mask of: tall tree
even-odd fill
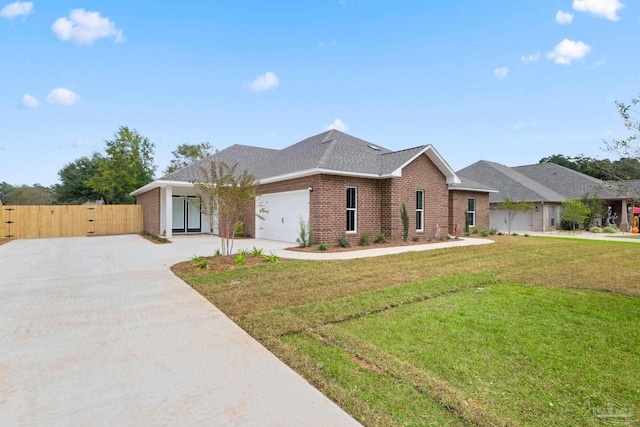
[[[115,139],[105,141],[106,147],[106,155],[98,161],[98,173],[87,182],[88,186],[97,193],[101,194],[106,204],[123,203],[135,203],[135,198],[129,195],[134,190],[147,184],[153,180],[156,167],[153,163],[154,145],[147,138],[140,135],[135,129],[131,130],[123,125],[115,134]]]
[[[88,185],[88,181],[95,177],[98,173],[98,166],[102,156],[98,153],[94,152],[91,157],[83,156],[74,161],[67,164],[58,172],[61,183],[53,186],[53,190],[55,194],[57,203],[62,204],[81,204],[90,201],[102,200],[104,197],[102,193],[96,191]]]
[[[214,154],[213,147],[207,142],[202,142],[198,144],[182,144],[178,146],[176,150],[171,152],[175,159],[171,159],[169,166],[165,169],[165,174],[168,174],[188,165],[196,161],[204,159]]]
[[[230,256],[232,251],[235,238],[235,226],[237,222],[243,220],[248,204],[256,200],[258,184],[253,175],[249,174],[246,170],[241,173],[236,173],[237,165],[230,166],[223,162],[216,163],[212,161],[208,168],[200,167],[200,171],[203,177],[202,181],[194,181],[193,183],[198,199],[198,208],[202,214],[208,217],[212,225],[217,225],[218,233],[221,238],[222,250],[223,255]],[[267,212],[264,208],[257,206],[256,216],[260,217]]]
[[[511,235],[511,231],[513,222],[518,213],[525,212],[532,210],[534,207],[533,203],[525,201],[515,201],[509,198],[505,198],[503,202],[499,205],[499,209],[505,210],[507,214],[507,220],[508,234]]]
[[[604,141],[608,151],[618,154],[621,157],[626,157],[636,159],[640,159],[640,146],[636,145],[640,136],[640,112],[635,108],[640,102],[640,97],[637,98],[632,98],[628,104],[621,102],[616,102],[616,106],[626,128],[631,131],[630,135],[622,139],[614,139],[610,141]]]
[[[15,186],[2,182],[0,186],[3,196],[4,203],[8,205],[50,205],[54,203],[54,195],[50,188],[41,185],[36,183],[32,186],[27,185]]]
[[[584,221],[584,226],[585,230],[589,230],[593,224],[596,219],[603,217],[606,212],[606,203],[602,199],[598,197],[598,194],[593,195],[593,196],[587,193],[581,199],[582,204],[587,208],[588,212],[586,217]]]

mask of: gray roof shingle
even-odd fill
[[[211,162],[224,162],[230,165],[237,164],[237,172],[246,170],[260,180],[311,170],[319,169],[341,173],[365,174],[379,176],[387,175],[396,170],[427,147],[422,146],[395,152],[336,130],[330,130],[303,140],[282,150],[278,150],[238,145],[234,145],[218,152],[213,155],[160,178],[161,181],[179,181],[190,182],[202,180],[200,167],[208,168]]]

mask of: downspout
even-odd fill
[[[544,201],[541,202],[542,208],[542,231],[543,233],[546,232],[546,225],[545,216]]]

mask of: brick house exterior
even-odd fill
[[[145,230],[169,236],[177,229],[166,225],[175,223],[192,214],[182,212],[181,201],[175,196],[189,194],[189,182],[198,181],[198,168],[214,161],[238,165],[238,170],[246,170],[255,176],[258,183],[259,203],[266,203],[271,211],[262,220],[256,219],[256,207],[254,203],[248,206],[242,219],[245,236],[295,242],[296,231],[299,227],[298,217],[309,223],[313,231],[315,243],[332,243],[343,234],[355,243],[364,231],[374,236],[380,231],[390,238],[400,238],[403,230],[399,207],[405,203],[410,220],[409,237],[425,238],[452,233],[453,222],[465,217],[461,202],[469,193],[476,197],[478,208],[476,216],[478,225],[488,227],[489,189],[482,186],[465,185],[431,145],[394,152],[334,130],[307,139],[282,150],[272,150],[242,146],[233,146],[219,152],[213,156],[168,175],[134,192],[138,203],[144,206]]]

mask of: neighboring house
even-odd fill
[[[507,227],[507,213],[499,207],[506,197],[515,201],[529,201],[535,205],[532,211],[517,214],[513,220],[512,231],[543,231],[559,229],[561,204],[567,198],[581,198],[586,195],[603,199],[610,209],[613,222],[623,230],[628,230],[635,190],[639,185],[631,181],[616,184],[616,188],[611,184],[553,163],[545,163],[514,167],[510,167],[497,163],[481,160],[457,172],[462,179],[471,179],[499,191],[490,195],[490,227],[505,231]]]
[[[202,180],[200,167],[209,168],[212,161],[236,165],[238,173],[245,170],[257,178],[259,198],[255,202],[269,211],[262,220],[255,216],[255,205],[249,206],[243,222],[245,236],[296,243],[301,218],[310,223],[316,242],[333,242],[342,234],[355,241],[362,232],[384,232],[388,237],[397,238],[403,233],[399,207],[405,202],[410,218],[410,236],[434,236],[439,228],[442,235],[453,232],[454,224],[463,227],[465,210],[475,209],[469,214],[477,225],[487,227],[488,223],[490,189],[486,186],[460,179],[432,145],[427,145],[394,152],[336,130],[330,130],[280,150],[234,145],[156,180],[132,193],[144,207],[144,222],[146,231],[171,237],[173,233],[217,233],[216,222],[200,214],[196,206],[184,199],[196,195],[192,183]]]

